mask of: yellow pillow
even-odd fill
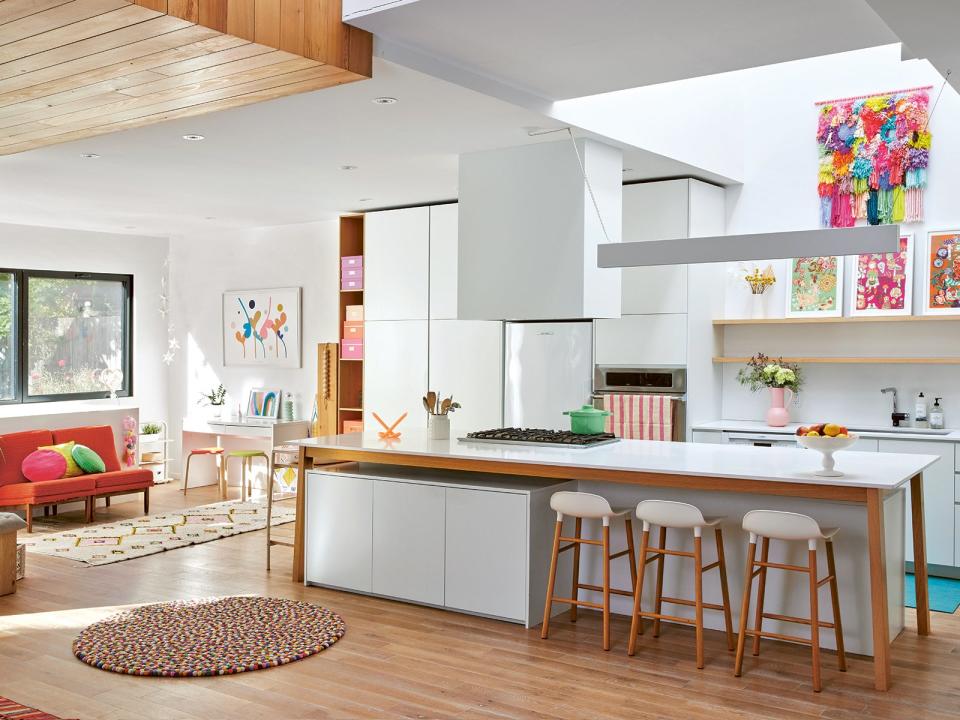
[[[72,455],[73,448],[76,444],[74,440],[62,444],[40,447],[39,450],[50,450],[56,452],[64,457],[66,461],[66,471],[63,478],[79,476],[85,473],[76,462]]]

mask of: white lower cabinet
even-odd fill
[[[527,499],[525,495],[454,488],[446,488],[446,513],[445,604],[450,608],[524,621],[527,611],[526,572],[526,552],[517,552],[527,545]]]
[[[924,516],[926,531],[927,560],[930,564],[953,566],[955,559],[955,529],[956,513],[954,505],[954,444],[930,441],[880,439],[878,451],[911,454],[936,455],[941,458],[923,472]],[[913,561],[912,518],[908,488],[906,519],[906,561]]]
[[[305,576],[313,583],[371,593],[372,565],[373,517],[371,510],[373,503],[373,480],[327,473],[314,481],[312,477],[305,504],[309,530],[305,551]]]
[[[444,605],[444,564],[445,488],[439,486],[409,483],[375,481],[373,487],[372,593],[434,605]]]

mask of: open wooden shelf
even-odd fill
[[[339,372],[339,387],[337,432],[342,433],[344,420],[357,421],[362,415],[363,358],[346,358],[340,357]],[[340,217],[340,256],[364,256],[364,215],[353,215]],[[340,302],[339,327],[341,331],[346,317],[346,306],[351,305],[363,305],[363,289],[357,289],[340,291]]]
[[[798,364],[918,364],[945,365],[960,364],[960,357],[782,357],[771,355],[772,359]],[[751,359],[747,357],[734,357],[721,356],[713,358],[713,362],[725,364],[732,363],[745,364]]]
[[[865,316],[845,317],[777,318],[745,319],[713,319],[713,326],[771,325],[776,324],[833,324],[891,322],[919,322],[942,321],[960,321],[960,315],[912,315],[908,316]]]

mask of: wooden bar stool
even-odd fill
[[[208,447],[204,448],[196,448],[190,451],[187,457],[184,475],[184,480],[183,491],[185,496],[187,492],[191,460],[196,456],[213,456],[217,464],[219,488],[221,498],[226,498],[226,464],[224,456],[224,449],[220,447]]]
[[[236,450],[227,453],[226,459],[237,458],[241,458],[241,492],[240,499],[244,501],[250,498],[252,493],[252,480],[248,482],[247,472],[253,468],[253,460],[257,458],[262,458],[265,462],[268,473],[270,472],[271,462],[270,457],[264,452],[260,450]],[[272,481],[268,478],[268,494],[272,489]]]
[[[661,620],[693,625],[696,632],[696,661],[698,670],[704,668],[703,627],[703,610],[708,609],[723,612],[729,651],[734,649],[734,644],[727,577],[721,526],[722,517],[705,518],[697,507],[680,501],[647,500],[637,504],[636,515],[644,523],[640,553],[637,563],[637,579],[628,653],[631,657],[635,654],[637,635],[643,633],[643,618],[653,618],[653,637],[659,637]],[[693,558],[694,562],[694,577],[695,599],[665,597],[662,593],[665,555]],[[658,562],[654,611],[642,611],[641,603],[645,566],[654,560]],[[722,604],[703,603],[702,581],[704,573],[715,568],[719,570]],[[689,552],[665,548],[667,528],[692,530],[694,535],[694,551]],[[717,561],[704,566],[702,556],[702,532],[705,527],[713,527],[715,534]],[[662,602],[695,607],[695,618],[691,619],[662,613]],[[658,547],[651,547],[649,541],[650,529],[653,524],[660,527]]]
[[[634,543],[629,509],[614,511],[606,499],[598,495],[580,492],[562,491],[551,495],[550,506],[557,514],[541,636],[544,640],[548,637],[550,616],[553,602],[571,604],[570,615],[571,622],[576,622],[578,608],[582,606],[603,610],[603,650],[609,650],[610,593],[633,596],[633,590],[611,589],[610,584],[610,561],[627,555],[630,563],[632,585],[636,586]],[[603,555],[603,584],[599,586],[579,582],[580,548],[582,544],[601,546]],[[559,553],[573,549],[572,598],[555,597],[554,590]],[[611,555],[609,529],[611,518],[624,518],[627,548]],[[602,540],[582,539],[582,522],[585,518],[602,520]],[[600,604],[578,599],[580,589],[603,592],[603,602]],[[568,515],[575,518],[575,528],[574,537],[562,537],[563,518]],[[569,544],[560,547],[561,541]]]
[[[274,498],[274,492],[276,480],[275,476],[277,468],[298,468],[298,447],[294,445],[279,445],[272,448],[269,470],[268,486],[269,488],[267,506],[266,531],[267,544],[266,549],[266,570],[270,571],[271,553],[271,548],[276,545],[293,547],[294,543],[286,540],[276,540],[271,537],[272,513]],[[298,476],[297,480],[299,492],[299,483],[303,481]]]
[[[811,517],[796,513],[766,510],[753,510],[744,515],[742,526],[750,535],[745,576],[745,583],[735,666],[735,676],[741,676],[746,635],[753,636],[753,655],[759,655],[761,636],[811,645],[812,654],[813,691],[821,692],[820,651],[820,627],[833,628],[835,632],[839,671],[846,670],[833,542],[839,528],[823,528]],[[807,573],[809,580],[810,619],[763,612],[767,568]],[[768,562],[770,539],[789,541],[806,541],[808,545],[808,565],[804,566]],[[761,630],[763,619],[768,619],[810,625],[810,639]],[[830,583],[834,619],[832,623],[820,620],[819,616],[818,593],[820,586]],[[820,539],[825,540],[828,576],[817,580],[817,544]],[[747,628],[753,578],[758,576],[757,605],[753,630]],[[762,538],[761,559],[756,561],[757,538]]]

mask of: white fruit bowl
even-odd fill
[[[814,472],[815,475],[825,477],[840,477],[845,474],[835,469],[835,461],[833,457],[834,453],[852,446],[860,437],[851,433],[848,437],[842,438],[826,436],[797,436],[797,440],[800,445],[809,449],[819,452],[823,455],[823,469]]]

